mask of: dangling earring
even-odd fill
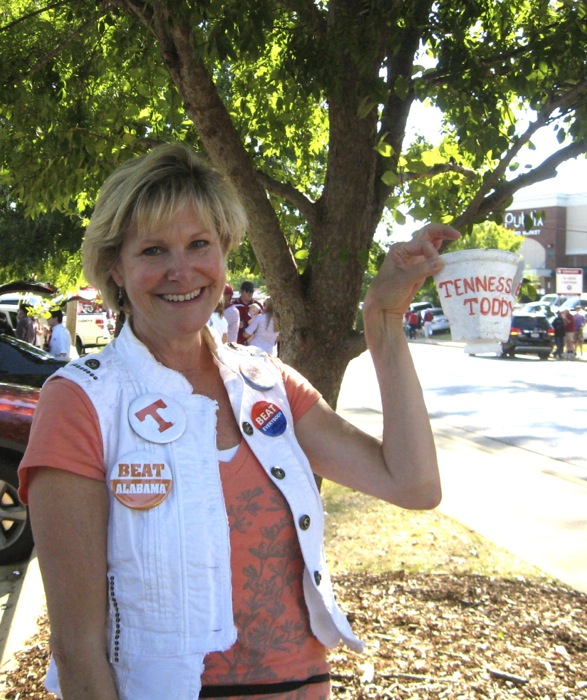
[[[124,311],[124,289],[121,287],[118,288],[118,293],[117,300],[120,311]]]

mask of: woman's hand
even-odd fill
[[[368,290],[363,309],[364,317],[382,311],[393,318],[402,319],[416,293],[420,288],[427,277],[436,273],[443,267],[438,251],[444,240],[457,240],[461,236],[457,230],[447,225],[429,224],[415,233],[411,241],[392,244],[380,269]]]

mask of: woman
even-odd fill
[[[253,317],[243,334],[248,345],[258,347],[273,356],[277,354],[277,343],[279,339],[279,333],[276,326],[273,308],[273,304],[271,298],[267,298],[264,303],[262,312]]]
[[[208,322],[208,326],[214,329],[221,339],[222,343],[226,343],[228,339],[228,323],[225,317],[223,299],[221,299],[211,316]]]
[[[364,302],[365,329],[383,395],[384,433],[382,442],[345,423],[295,371],[257,351],[216,343],[206,324],[224,291],[226,254],[239,242],[247,221],[233,187],[188,149],[169,144],[122,166],[105,182],[83,244],[85,276],[111,308],[123,307],[127,320],[119,336],[100,353],[71,363],[46,384],[36,411],[29,447],[21,465],[21,496],[28,501],[47,598],[53,660],[46,683],[55,693],[57,677],[64,700],[191,700],[199,697],[316,700],[330,697],[326,649],[343,640],[357,651],[362,647],[335,603],[322,549],[323,512],[312,472],[406,508],[432,508],[440,501],[440,485],[430,424],[402,328],[402,314],[423,280],[443,266],[436,251],[444,239],[456,239],[459,233],[446,226],[426,226],[412,241],[392,247]],[[413,432],[419,440],[405,440]]]

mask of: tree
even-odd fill
[[[310,378],[333,406],[347,362],[364,348],[364,340],[354,327],[362,280],[374,234],[385,210],[406,201],[414,218],[450,221],[462,229],[502,212],[517,189],[555,175],[557,164],[586,152],[587,29],[585,5],[565,0],[511,0],[505,4],[479,0],[436,3],[431,0],[95,0],[81,3],[70,0],[7,0],[0,30],[0,75],[4,98],[0,113],[0,149],[7,182],[32,211],[75,205],[81,212],[94,200],[98,185],[115,164],[164,140],[179,139],[202,147],[214,163],[235,181],[249,214],[249,240],[279,315],[284,359]],[[422,141],[405,145],[406,124],[413,104],[425,100],[442,108],[446,138],[438,149]],[[515,174],[537,129],[555,127],[561,147],[538,167]],[[533,111],[529,123],[520,121],[528,108]]]
[[[57,211],[41,215],[33,220],[25,216],[22,205],[10,200],[10,193],[5,189],[3,199],[0,199],[0,279],[3,283],[18,279],[34,281],[39,280],[50,280],[55,284],[66,284],[67,277],[79,275],[80,261],[79,248],[84,229],[79,218],[75,219]],[[70,275],[62,274],[71,271]]]

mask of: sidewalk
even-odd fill
[[[15,666],[14,654],[23,649],[27,641],[37,633],[37,620],[44,611],[45,603],[45,596],[40,572],[34,551],[28,563],[13,567],[15,571],[21,570],[21,575],[10,587],[9,593],[4,595],[0,623],[0,691],[3,686],[3,675]]]

